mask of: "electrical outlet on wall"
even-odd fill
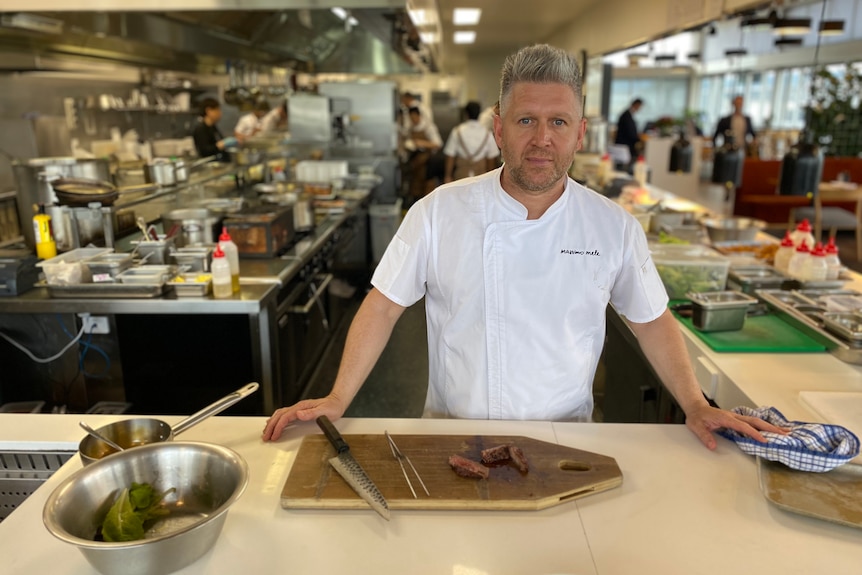
[[[81,319],[85,334],[110,334],[110,324],[107,316],[93,316],[89,314],[84,313],[78,314]]]

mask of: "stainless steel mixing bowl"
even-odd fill
[[[248,481],[248,465],[240,455],[225,447],[204,443],[170,442],[147,445],[119,453],[84,468],[64,480],[49,496],[43,510],[43,522],[52,535],[79,548],[95,569],[106,575],[153,575],[170,573],[191,564],[211,548],[220,534],[229,509],[244,492]],[[123,489],[131,486],[132,482],[149,483],[159,492],[175,488],[163,501],[170,513],[147,530],[147,538],[137,541],[113,543],[94,540],[107,512]]]
[[[744,217],[728,217],[726,218],[708,218],[701,221],[702,224],[706,229],[710,239],[713,243],[727,241],[750,241],[754,240],[758,232],[762,230],[767,226],[765,221]]]

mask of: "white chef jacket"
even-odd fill
[[[240,118],[235,127],[234,132],[244,136],[249,136],[254,135],[255,131],[261,129],[261,120],[253,113],[249,113],[240,117]]]
[[[281,111],[280,107],[276,107],[269,112],[260,119],[260,132],[265,133],[271,133],[277,131],[281,118]]]
[[[430,370],[425,416],[485,419],[525,419],[589,421],[593,409],[592,382],[604,341],[606,305],[610,302],[632,322],[643,323],[656,319],[665,311],[668,298],[651,259],[641,225],[618,205],[569,179],[563,195],[537,220],[527,220],[527,209],[504,191],[500,185],[501,168],[476,177],[463,179],[439,188],[411,207],[373,275],[372,284],[391,301],[406,307],[426,297]]]
[[[497,157],[499,153],[493,134],[476,120],[469,120],[457,126],[450,134],[444,148],[444,155],[456,158],[461,158],[473,162],[485,159],[492,159]]]

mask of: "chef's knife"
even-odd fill
[[[390,510],[384,497],[376,486],[352,455],[349,446],[329,419],[325,415],[317,418],[316,421],[326,437],[336,450],[336,457],[329,459],[329,463],[356,492],[379,514],[386,520],[390,520]]]

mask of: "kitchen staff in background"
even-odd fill
[[[737,94],[732,101],[733,113],[720,119],[717,125],[716,130],[713,136],[713,147],[717,147],[717,142],[720,136],[723,144],[726,140],[728,135],[732,136],[734,144],[740,148],[746,151],[746,155],[751,155],[750,151],[756,148],[756,137],[750,117],[742,113],[744,102],[743,96]]]
[[[281,105],[273,109],[264,116],[261,120],[261,127],[260,132],[263,133],[286,132],[288,128],[287,119],[287,103],[285,100]]]
[[[403,92],[400,96],[400,100],[401,120],[399,130],[403,137],[407,137],[413,126],[410,121],[409,112],[411,108],[418,109],[422,120],[434,123],[431,112],[426,105],[422,102],[413,94],[409,92]]]
[[[499,107],[499,102],[496,102],[495,104],[483,110],[480,114],[478,119],[479,123],[486,127],[493,135],[494,127],[494,116],[498,115]]]
[[[429,179],[428,166],[431,155],[442,147],[442,140],[435,124],[423,117],[419,108],[410,108],[407,113],[411,128],[402,142],[403,147],[407,154],[407,162],[409,173],[409,189],[410,199],[414,201],[424,196],[430,191],[427,183]]]
[[[711,431],[728,427],[764,442],[759,430],[782,431],[759,419],[740,416],[709,406],[696,381],[677,322],[667,308],[668,298],[650,256],[642,227],[621,206],[567,178],[567,171],[585,135],[580,75],[575,56],[547,45],[536,45],[519,50],[505,61],[501,81],[501,115],[495,119],[495,137],[505,159],[503,167],[478,177],[443,185],[411,208],[376,269],[370,290],[350,326],[340,367],[330,395],[278,409],[265,424],[263,440],[276,440],[290,422],[312,420],[324,414],[333,419],[341,417],[372,369],[404,309],[424,297],[428,322],[429,380],[425,416],[488,419],[590,421],[593,408],[591,386],[605,335],[605,309],[609,302],[625,316],[653,367],[685,412],[689,429],[711,450],[716,444]]]
[[[200,103],[201,109],[199,122],[193,132],[194,144],[199,157],[215,156],[220,161],[230,161],[230,155],[225,149],[237,145],[237,139],[233,137],[225,138],[216,125],[222,114],[219,102],[211,98],[206,98]]]
[[[444,148],[446,158],[444,182],[448,183],[455,180],[478,175],[494,169],[499,152],[493,134],[478,121],[481,110],[479,102],[471,101],[465,107],[465,113],[468,119],[454,128],[451,132]]]
[[[615,140],[615,144],[623,145],[628,147],[630,151],[630,166],[634,164],[641,152],[642,146],[636,122],[635,123],[634,116],[643,106],[643,100],[639,98],[635,98],[632,102],[629,108],[620,115],[618,119]]]
[[[263,129],[262,120],[270,110],[270,105],[264,100],[256,102],[252,111],[242,116],[237,123],[234,129],[234,135],[240,142],[247,138],[258,134]]]

